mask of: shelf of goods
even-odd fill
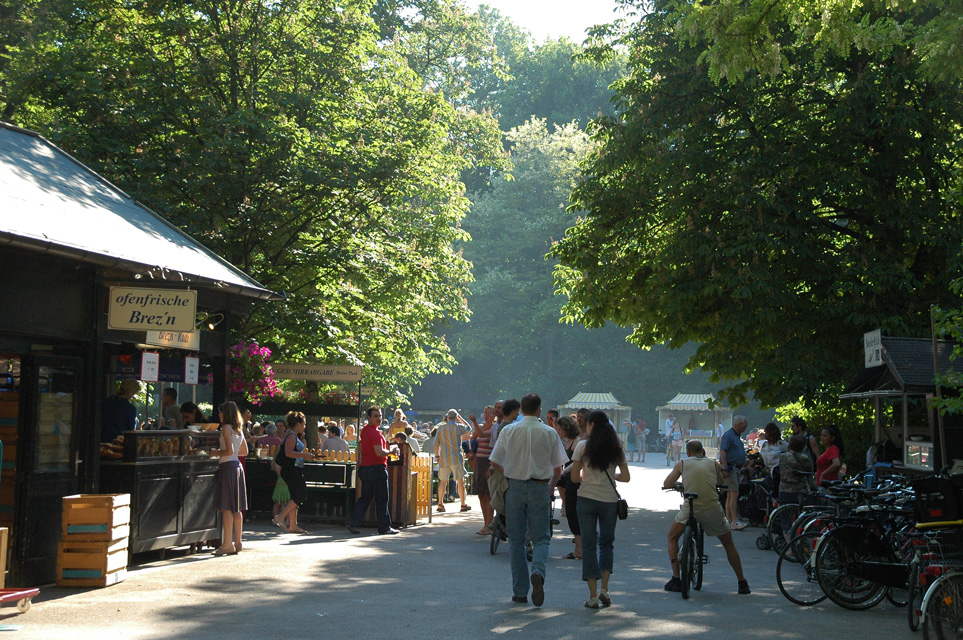
[[[104,492],[129,492],[131,496],[131,525],[130,552],[136,553],[189,545],[212,545],[221,538],[220,514],[212,509],[218,462],[210,457],[209,450],[218,446],[219,431],[162,430],[158,431],[128,431],[122,435],[122,460],[116,460],[118,442],[110,453],[102,453],[100,489]]]

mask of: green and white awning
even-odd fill
[[[564,405],[560,408],[580,409],[578,408],[594,409],[627,410],[631,407],[624,406],[610,393],[599,393],[581,392],[572,398]]]
[[[724,409],[727,408],[716,403],[711,409],[709,405],[710,401],[714,401],[712,394],[690,394],[680,393],[665,405],[657,408],[660,411],[666,410],[673,411],[706,411],[712,409]]]

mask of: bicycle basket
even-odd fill
[[[917,523],[923,524],[941,522],[950,522],[963,519],[963,499],[960,488],[950,479],[939,477],[927,477],[913,480],[912,485],[916,497],[915,508]]]

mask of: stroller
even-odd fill
[[[774,500],[774,487],[773,478],[767,473],[760,454],[751,451],[747,456],[746,463],[741,472],[739,498],[737,507],[738,515],[754,527],[764,525],[773,506]]]

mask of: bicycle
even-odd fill
[[[776,577],[779,590],[789,601],[801,606],[810,606],[822,602],[827,596],[820,585],[816,574],[815,563],[815,551],[822,531],[801,533],[783,547],[776,565]]]
[[[704,565],[708,563],[708,556],[704,555],[704,531],[694,514],[694,501],[698,498],[698,494],[684,491],[680,484],[668,491],[679,491],[688,502],[688,517],[683,534],[680,539],[679,555],[680,575],[682,588],[681,592],[683,599],[689,599],[690,589],[701,590],[703,579]]]
[[[943,575],[934,582],[923,597],[922,610],[919,623],[923,630],[924,640],[936,639],[943,640],[963,638],[963,572],[953,571]]]

